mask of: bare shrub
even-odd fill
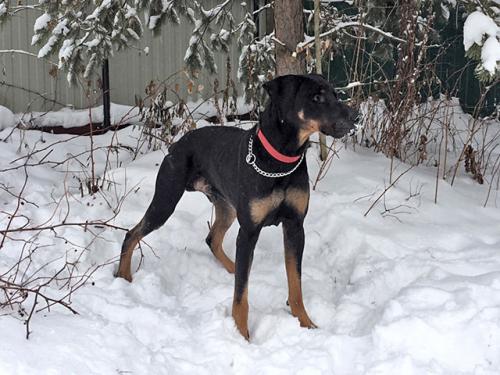
[[[28,144],[26,134],[29,130],[15,129],[2,141],[11,142],[10,137],[19,137],[21,156],[7,163],[0,171],[2,178],[0,189],[4,196],[10,198],[10,203],[0,211],[0,255],[2,259],[0,271],[0,314],[7,314],[23,321],[26,328],[26,339],[30,336],[32,319],[37,314],[59,307],[76,314],[76,310],[72,305],[73,295],[80,288],[92,281],[92,277],[97,270],[115,261],[117,257],[97,262],[91,260],[91,253],[97,242],[105,240],[103,234],[112,230],[127,231],[113,222],[120,211],[122,204],[134,188],[127,190],[126,186],[116,190],[116,182],[106,175],[109,168],[117,166],[111,162],[110,150],[127,150],[119,145],[114,134],[109,145],[97,146],[94,142],[92,149],[73,155],[68,151],[57,157],[55,150],[82,136],[66,137],[49,143],[40,132],[41,141]],[[45,170],[56,170],[64,175],[62,186],[58,186],[45,203],[30,201],[29,195],[36,183],[34,176],[38,176]],[[81,197],[86,196],[90,198],[92,194],[101,196],[111,212],[110,217],[80,220],[85,214],[74,212],[73,204],[82,205]],[[107,154],[105,163],[94,170],[95,181],[102,181],[101,188],[96,191],[85,191],[82,185],[89,175],[89,162],[91,152],[103,159],[103,153]],[[12,177],[24,176],[22,181],[12,181]],[[95,196],[86,203],[88,208],[95,198]],[[34,216],[34,210],[45,210]],[[55,252],[54,245],[59,249]]]

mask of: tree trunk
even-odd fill
[[[314,0],[314,23],[315,45],[316,71],[317,74],[322,74],[322,62],[321,41],[319,36],[320,34],[320,0]],[[320,142],[320,159],[323,161],[327,160],[328,152],[326,145],[326,136],[320,132],[319,136]]]
[[[303,54],[294,56],[297,44],[304,40],[303,5],[303,0],[275,0],[274,7],[275,37],[279,40],[275,43],[276,47],[276,76],[291,74],[305,74],[305,62]]]

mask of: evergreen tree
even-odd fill
[[[237,34],[241,42],[245,41],[252,37],[255,29],[251,16],[247,16],[241,23],[236,24],[232,14],[233,0],[227,0],[210,9],[205,9],[200,1],[192,0],[77,0],[73,1],[39,0],[38,4],[31,6],[23,6],[14,1],[0,0],[0,23],[10,15],[24,9],[36,8],[44,12],[35,22],[32,44],[39,46],[38,57],[57,56],[59,69],[65,71],[69,82],[74,82],[78,74],[89,79],[106,58],[113,56],[114,52],[132,46],[144,33],[144,23],[148,29],[156,33],[166,21],[177,25],[182,18],[193,25],[192,35],[184,59],[189,71],[195,75],[202,69],[208,69],[211,73],[216,71],[214,51],[228,51],[233,36]],[[145,13],[145,22],[138,16]]]

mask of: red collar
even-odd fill
[[[260,129],[257,131],[257,135],[261,143],[269,154],[274,158],[279,161],[290,164],[296,162],[300,159],[300,155],[298,156],[288,156],[281,153],[273,147],[264,135],[263,133]]]

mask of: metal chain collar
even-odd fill
[[[264,171],[257,166],[256,161],[256,157],[253,151],[253,138],[254,137],[250,136],[248,146],[248,153],[246,157],[246,163],[250,165],[254,168],[256,172],[265,177],[272,178],[278,178],[287,176],[291,174],[299,167],[302,162],[304,158],[304,154],[303,152],[298,162],[290,171],[273,173]]]

